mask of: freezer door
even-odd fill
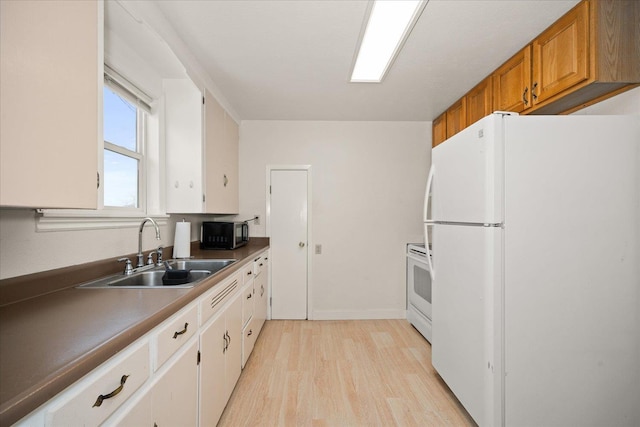
[[[502,229],[495,227],[448,225],[435,224],[433,228],[433,271],[434,275],[432,309],[432,362],[434,367],[476,422],[482,426],[501,425],[501,338],[502,334],[501,305],[501,265]]]
[[[477,122],[436,147],[432,154],[432,167],[430,173],[431,207],[431,217],[426,220],[468,223],[501,223],[503,219],[502,189],[503,185],[503,115],[493,114]],[[425,198],[425,203],[428,199],[428,193]]]

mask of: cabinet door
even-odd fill
[[[447,139],[446,115],[446,111],[432,122],[432,147],[434,148],[438,145],[443,142]]]
[[[0,1],[0,82],[2,121],[0,128],[0,206],[47,208],[96,208],[98,200],[97,183],[98,161],[101,133],[103,53],[102,48],[102,3],[94,1]]]
[[[528,45],[511,58],[495,71],[493,75],[493,102],[495,110],[514,112],[521,112],[531,107],[531,45]]]
[[[229,340],[229,345],[226,353],[225,370],[226,395],[225,403],[230,396],[240,376],[242,367],[242,294],[238,294],[227,309],[225,314],[227,331]]]
[[[199,414],[200,426],[204,427],[216,425],[223,411],[227,401],[225,380],[225,356],[227,349],[225,318],[224,311],[208,325],[204,327],[200,335],[200,347],[201,357],[199,379]]]
[[[446,129],[447,127],[447,138],[449,138],[457,133],[466,127],[466,97],[464,97],[458,101],[451,106],[446,112],[447,122]]]
[[[163,81],[165,122],[166,168],[166,205],[167,213],[203,213],[203,170],[202,154],[203,150],[202,125],[202,93],[190,79],[166,79]]]
[[[187,348],[168,368],[162,375],[160,379],[153,387],[152,411],[155,426],[196,426],[198,413],[198,368],[197,363],[198,343],[196,338]]]
[[[589,2],[582,2],[577,6],[557,21],[533,41],[533,78],[532,95],[534,104],[542,102],[584,80],[589,77],[589,42],[588,38],[589,30]]]
[[[239,137],[238,126],[215,99],[209,91],[205,90],[205,172],[206,178],[205,209],[207,213],[224,213],[229,214],[238,212],[238,161]]]
[[[466,122],[467,126],[472,124],[484,117],[492,113],[492,94],[491,77],[488,77],[470,91],[466,96],[467,102],[467,118]]]

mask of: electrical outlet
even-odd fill
[[[260,225],[260,217],[259,215],[255,215],[254,217],[255,221],[254,219],[254,225]]]

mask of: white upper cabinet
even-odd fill
[[[172,79],[164,81],[165,119],[165,137],[166,147],[165,154],[167,191],[166,198],[167,213],[203,213],[203,180],[202,143],[202,93],[188,78],[184,79]]]
[[[239,140],[238,125],[206,88],[203,94],[188,78],[164,81],[167,196],[167,213],[194,213],[233,214],[238,212],[238,160]]]
[[[209,91],[205,89],[205,99],[204,108],[205,126],[204,130],[205,140],[205,161],[206,181],[205,204],[207,213],[232,214],[238,213],[239,203],[238,169],[239,159],[239,133],[238,126],[230,115],[222,108]]]
[[[79,208],[96,209],[98,200],[97,183],[99,144],[102,137],[101,133],[103,53],[103,3],[96,1],[0,1],[0,75],[0,82],[2,121],[0,129],[0,206],[43,208]]]

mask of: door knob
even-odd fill
[[[299,245],[299,247],[303,248],[305,245],[305,243],[304,242],[300,242]]]

